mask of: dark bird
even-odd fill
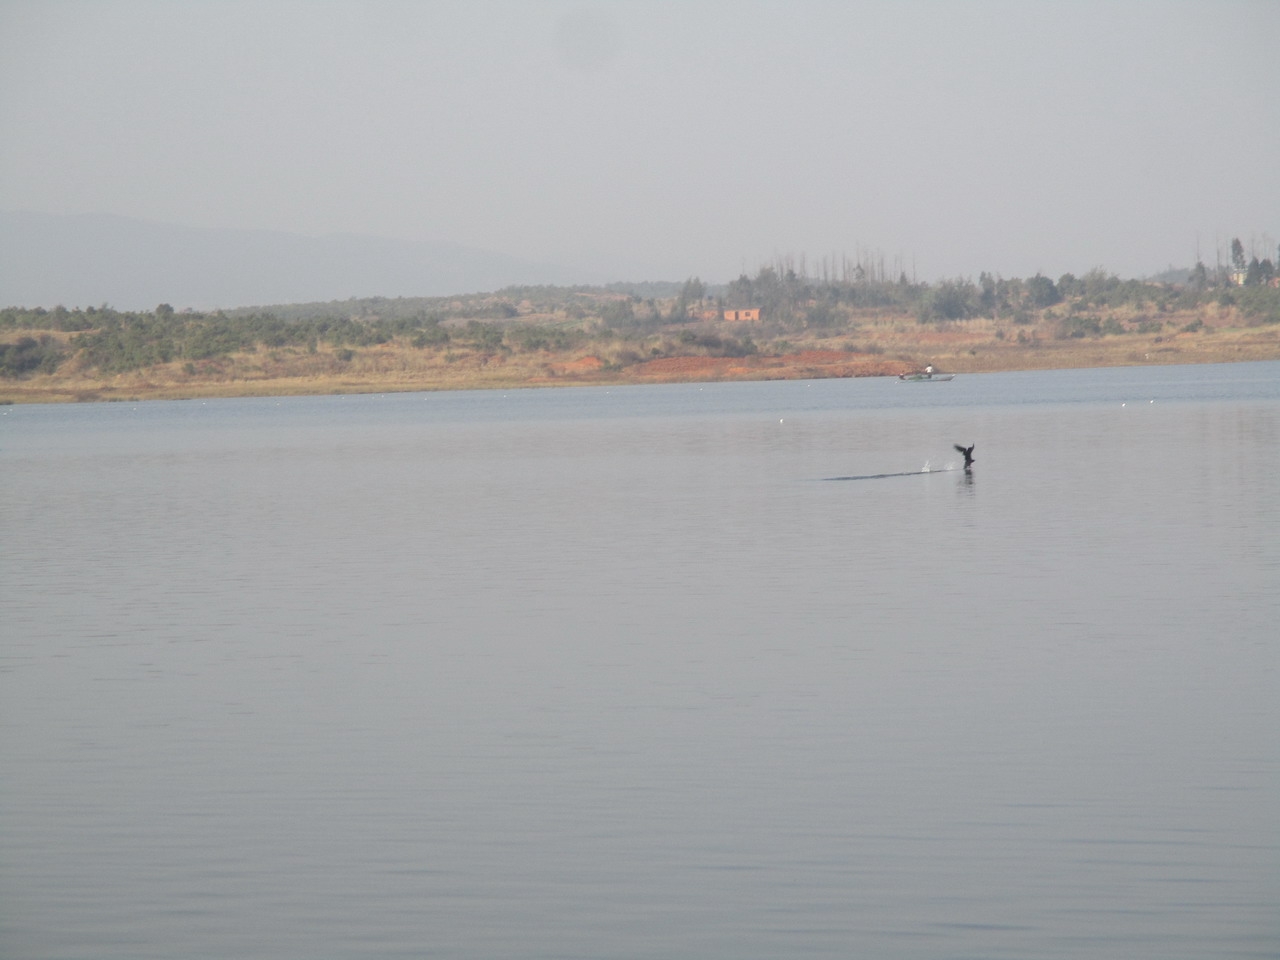
[[[973,452],[975,445],[971,445],[967,448],[957,444],[953,446],[958,452],[962,453],[965,459],[964,466],[964,470],[969,470],[974,461]]]

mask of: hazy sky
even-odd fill
[[[924,280],[989,271],[1009,277],[1106,269],[1132,277],[1214,256],[1234,235],[1274,258],[1280,223],[1280,2],[858,2],[687,0],[476,2],[197,2],[0,2],[0,208],[59,213],[106,212],[181,224],[445,240],[573,267],[596,279],[729,279],[781,253],[819,257],[874,250]]]

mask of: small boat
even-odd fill
[[[928,371],[908,374],[900,374],[897,380],[905,382],[944,382],[952,380],[955,374],[939,374]]]

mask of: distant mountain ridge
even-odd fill
[[[576,276],[566,267],[532,262],[498,253],[441,242],[399,240],[346,234],[311,237],[286,232],[188,227],[107,214],[56,215],[25,211],[0,211],[0,306],[108,306],[129,310],[149,310],[161,303],[204,310],[278,303],[321,301],[372,296],[445,296],[494,290],[508,285],[581,283],[596,279]]]

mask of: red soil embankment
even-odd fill
[[[807,379],[896,375],[907,370],[909,365],[900,361],[888,360],[876,355],[834,351],[812,350],[775,356],[717,357],[699,357],[693,356],[661,358],[635,364],[622,372],[627,380],[639,382],[670,382],[694,380],[769,379]]]

